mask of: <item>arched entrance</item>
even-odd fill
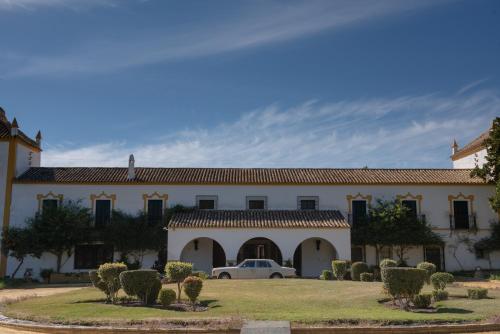
[[[265,238],[254,238],[245,242],[240,248],[237,257],[237,262],[240,263],[246,259],[272,259],[280,265],[282,265],[282,254],[279,248],[272,240]]]
[[[200,270],[210,274],[214,267],[219,267],[226,266],[226,256],[223,248],[218,242],[210,238],[202,237],[191,240],[182,250],[180,258],[181,261],[193,263],[194,270]]]
[[[332,244],[328,241],[322,238],[310,238],[301,242],[297,247],[294,254],[293,264],[298,276],[305,277],[319,277],[322,270],[331,270],[331,262],[337,258],[337,252]]]

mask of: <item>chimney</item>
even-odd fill
[[[40,129],[37,134],[35,140],[36,138],[36,142],[39,147],[41,147],[41,143],[42,137]]]
[[[452,155],[454,155],[458,150],[458,145],[455,139],[454,140],[452,146],[451,145],[452,151]]]
[[[134,156],[132,153],[129,157],[128,174],[127,180],[131,180],[135,179],[135,161]]]
[[[11,136],[13,136],[13,137],[18,135],[19,126],[18,125],[16,118],[14,118],[11,126]]]

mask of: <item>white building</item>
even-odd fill
[[[213,267],[237,262],[245,258],[272,258],[284,263],[290,261],[303,276],[318,276],[322,269],[330,268],[331,259],[363,260],[371,264],[377,264],[377,258],[395,257],[393,250],[388,248],[376,255],[374,248],[350,245],[350,225],[366,212],[376,199],[399,199],[417,215],[424,215],[435,231],[442,235],[447,244],[443,247],[414,247],[409,253],[408,263],[414,265],[423,260],[430,261],[447,270],[473,269],[478,266],[485,268],[500,268],[500,254],[477,254],[460,237],[466,235],[473,241],[490,234],[490,223],[498,219],[497,214],[489,208],[488,198],[493,192],[493,187],[476,178],[470,178],[468,169],[301,169],[241,168],[139,168],[130,160],[128,168],[64,168],[40,167],[41,155],[41,137],[39,133],[34,141],[20,131],[15,120],[11,124],[0,109],[0,193],[3,227],[20,226],[38,211],[67,199],[80,200],[94,211],[96,226],[105,224],[114,209],[134,213],[142,209],[154,215],[175,204],[199,208],[194,211],[175,215],[169,227],[168,238],[168,259],[193,262],[196,269],[208,271]],[[101,244],[79,245],[72,256],[63,260],[63,272],[70,272],[87,270],[119,256],[109,247]],[[52,255],[44,254],[41,259],[26,258],[20,271],[21,275],[29,267],[36,276],[41,268],[54,268],[56,261]],[[15,259],[2,257],[0,269],[2,275],[10,275],[18,263]],[[157,255],[153,252],[144,259],[144,267],[151,267]]]

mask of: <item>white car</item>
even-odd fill
[[[296,270],[293,268],[279,266],[274,260],[268,259],[246,259],[237,266],[229,267],[220,267],[212,269],[212,277],[220,279],[252,279],[275,278],[279,278],[292,277],[296,276]]]

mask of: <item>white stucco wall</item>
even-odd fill
[[[318,277],[323,270],[331,270],[332,265],[331,264],[333,260],[337,258],[336,250],[332,244],[326,240],[317,238],[314,238],[305,240],[302,244],[302,256],[301,260],[302,264],[301,269],[302,270],[301,275],[304,277]],[[321,241],[319,250],[317,250],[316,245],[316,239]]]
[[[453,161],[453,168],[457,169],[464,168],[464,169],[471,168],[475,168],[476,166],[477,165],[482,166],[486,161],[486,157],[487,153],[486,149],[484,149],[478,152]]]
[[[473,203],[479,229],[478,236],[487,234],[490,222],[497,219],[497,215],[489,208],[488,198],[493,192],[493,186],[446,186],[426,185],[410,186],[406,185],[394,186],[342,185],[332,186],[238,186],[216,185],[212,186],[178,185],[82,185],[14,184],[12,207],[11,224],[19,226],[23,225],[26,218],[33,215],[38,208],[37,194],[63,194],[65,199],[82,200],[82,204],[91,207],[90,194],[116,194],[115,208],[130,212],[136,212],[143,209],[144,205],[142,195],[156,192],[169,195],[168,206],[179,204],[194,207],[196,195],[218,195],[218,209],[246,209],[246,196],[267,196],[269,209],[297,209],[297,196],[319,196],[319,209],[339,209],[347,218],[348,210],[347,195],[371,195],[374,199],[378,198],[393,199],[396,195],[409,193],[422,196],[421,212],[434,227],[445,235],[449,234],[449,195],[457,196],[461,193],[466,196],[474,195]],[[185,244],[194,238],[211,237],[228,248],[227,260],[235,260],[240,244],[253,237],[264,237],[270,232],[271,239],[282,248],[283,260],[293,259],[293,253],[297,245],[305,239],[308,233],[309,237],[320,237],[325,238],[324,234],[331,232],[320,230],[310,230],[306,233],[299,230],[275,231],[249,230],[227,231],[200,230],[185,236],[178,230],[168,237],[172,242],[169,246],[170,254],[178,259]],[[335,238],[333,244],[339,253],[339,259],[350,259],[349,233],[345,233],[342,240]],[[461,255],[467,269],[473,269],[479,263],[474,254],[465,251]],[[453,261],[446,255],[447,269],[453,268]],[[500,268],[498,253],[492,262],[496,268]],[[412,258],[409,262],[413,263],[418,260]],[[338,233],[337,229],[330,233]],[[9,263],[9,270],[13,267]],[[371,256],[367,253],[367,259]]]
[[[40,152],[36,152],[36,151],[22,144],[17,143],[16,148],[16,176],[18,176],[25,172],[25,171],[31,167],[36,167],[40,166]]]
[[[182,261],[189,262],[193,263],[194,270],[200,270],[205,272],[209,274],[213,267],[213,259],[212,255],[213,249],[213,240],[208,238],[197,238],[198,244],[198,250],[196,250],[193,240],[187,242],[184,248],[181,252],[179,259]]]

